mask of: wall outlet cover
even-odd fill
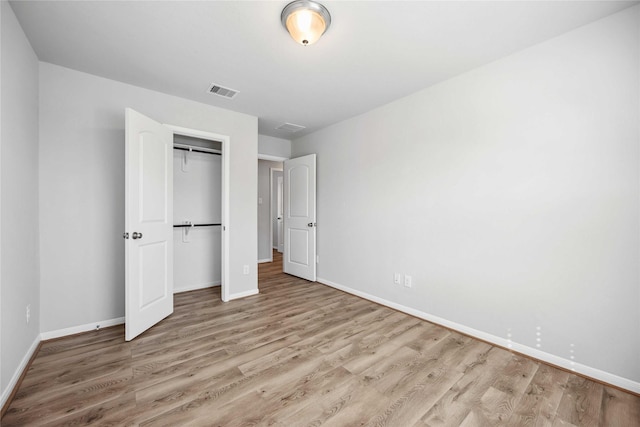
[[[408,288],[411,288],[412,286],[412,277],[408,275],[405,275],[404,282],[404,286]]]

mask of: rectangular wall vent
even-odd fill
[[[305,126],[298,125],[290,123],[285,123],[275,128],[278,130],[282,130],[293,133],[306,128],[305,127]]]
[[[239,92],[239,91],[228,88],[215,84],[211,84],[208,90],[208,92],[228,99],[233,99]]]

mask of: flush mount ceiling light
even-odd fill
[[[281,22],[291,36],[296,42],[305,46],[313,44],[324,34],[331,24],[331,17],[329,12],[323,5],[312,0],[297,0],[288,4],[283,10],[281,14]]]

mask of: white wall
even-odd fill
[[[258,227],[258,247],[257,260],[263,262],[272,259],[272,247],[270,234],[271,230],[271,217],[270,182],[270,168],[282,169],[283,165],[282,162],[276,162],[264,160],[258,160],[258,201],[257,205]]]
[[[291,157],[291,141],[283,139],[260,134],[258,137],[258,150],[259,154],[264,155],[269,157],[282,158],[286,158],[287,159]]]
[[[43,333],[124,316],[124,243],[122,236],[124,229],[124,107],[130,107],[160,122],[230,136],[230,222],[227,229],[230,242],[230,296],[257,291],[257,275],[255,257],[257,242],[255,202],[256,198],[257,118],[237,113],[40,62],[40,150],[41,296],[42,300],[41,329]],[[242,275],[244,265],[250,265],[250,275]]]
[[[293,141],[293,157],[317,152],[319,279],[407,307],[504,341],[511,332],[513,342],[568,363],[573,354],[575,363],[631,380],[639,392],[640,382],[639,180],[640,6],[636,6],[354,118]],[[394,271],[413,276],[413,288],[393,284]]]
[[[10,6],[6,1],[1,1],[1,58],[1,172],[0,176],[2,201],[1,205],[0,250],[1,273],[0,277],[1,309],[0,334],[2,342],[0,357],[1,395],[0,407],[4,403],[23,368],[39,339],[39,319],[40,301],[39,292],[38,231],[38,61]],[[30,323],[26,323],[26,305],[31,307]]]
[[[174,150],[174,224],[181,224],[189,222],[196,224],[221,223],[222,214],[221,203],[221,180],[222,160],[221,156],[203,153]],[[177,292],[202,288],[221,284],[221,226],[206,227],[174,228],[174,291]]]

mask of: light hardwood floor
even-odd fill
[[[352,426],[359,425],[392,426],[612,426],[631,427],[640,425],[640,398],[585,379],[336,290],[282,274],[280,257],[274,263],[259,265],[260,295],[226,303],[220,302],[219,287],[175,295],[175,313],[130,343],[124,341],[123,327],[115,327],[43,343],[18,392],[2,420],[2,426],[56,425],[225,426]]]

